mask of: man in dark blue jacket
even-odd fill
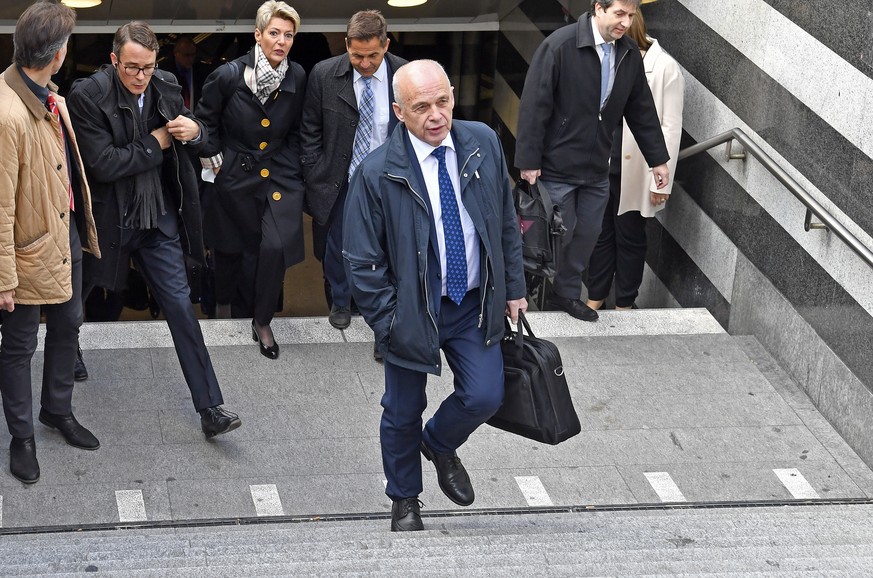
[[[515,163],[523,178],[533,184],[538,178],[559,210],[568,232],[564,237],[549,305],[583,321],[596,321],[599,315],[581,299],[583,273],[601,231],[603,215],[609,193],[609,157],[615,132],[624,116],[661,189],[669,183],[668,154],[653,99],[645,77],[641,54],[635,42],[624,36],[640,4],[640,0],[593,0],[592,12],[582,16],[577,23],[563,27],[548,36],[536,51],[526,78],[519,109]]]
[[[503,401],[503,362],[499,345],[504,331],[504,314],[516,321],[519,311],[527,310],[518,225],[505,160],[495,132],[481,123],[452,121],[453,92],[443,68],[435,61],[421,60],[402,66],[394,76],[394,111],[401,122],[387,142],[364,160],[351,180],[345,211],[343,252],[355,302],[373,331],[385,362],[386,385],[380,434],[387,495],[393,499],[391,531],[422,530],[418,497],[422,489],[420,452],[435,465],[440,489],[455,503],[466,506],[475,500],[471,481],[455,452],[471,433],[495,413]],[[425,387],[428,373],[439,375],[441,348],[454,375],[454,390],[423,428],[421,416],[426,406]]]

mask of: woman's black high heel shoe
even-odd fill
[[[279,355],[279,347],[274,336],[274,344],[271,346],[265,346],[263,342],[260,339],[255,327],[255,321],[252,319],[252,337],[254,341],[258,342],[260,353],[264,356],[270,359],[277,359]]]

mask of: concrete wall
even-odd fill
[[[638,303],[642,306],[705,306],[733,334],[754,335],[806,390],[821,411],[870,465],[873,458],[873,270],[838,239],[824,231],[803,231],[805,208],[755,160],[727,161],[724,146],[681,162],[676,176],[678,184],[666,210],[650,223],[650,245],[645,283]],[[683,147],[739,126],[792,176],[868,246],[873,248],[873,48],[873,11],[857,3],[845,10],[823,1],[763,0],[661,0],[643,7],[651,33],[683,66],[686,82]],[[509,156],[514,150],[515,119],[527,64],[540,41],[556,27],[572,21],[588,7],[588,1],[526,0],[502,20],[495,83],[495,125],[500,128]]]

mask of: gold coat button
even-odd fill
[[[282,196],[280,192],[274,192],[272,196],[272,197],[274,201],[278,201],[281,200]]]
[[[268,145],[268,143],[266,142],[261,142],[259,146],[260,150],[264,150]]]
[[[270,173],[269,170],[265,168],[260,171],[260,175],[264,178],[270,177],[269,176]]]
[[[261,120],[261,125],[265,128],[270,126],[270,120],[266,118],[265,118]]]

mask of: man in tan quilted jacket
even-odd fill
[[[30,6],[15,24],[13,64],[0,75],[0,212],[0,390],[5,417],[12,439],[10,446],[10,469],[13,476],[25,483],[36,483],[40,474],[34,436],[30,362],[36,348],[41,308],[46,316],[43,379],[39,420],[50,429],[58,430],[69,445],[90,451],[100,447],[95,435],[78,423],[72,413],[73,371],[77,346],[77,331],[83,319],[81,293],[83,248],[99,255],[89,190],[64,100],[57,93],[49,78],[61,68],[67,52],[67,42],[75,25],[75,12],[64,5],[42,0]]]

